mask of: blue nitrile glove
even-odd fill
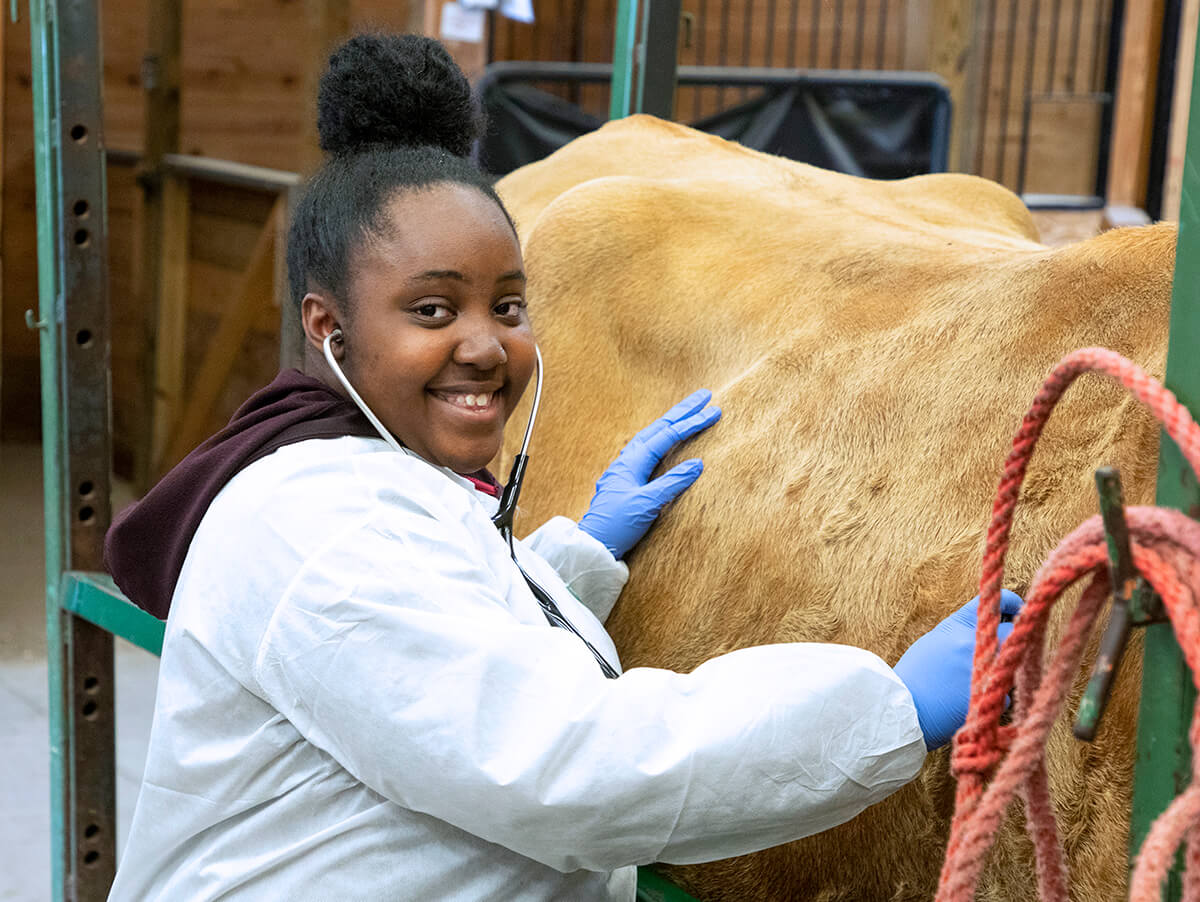
[[[921,637],[905,652],[893,669],[911,692],[928,751],[944,745],[965,722],[969,700],[979,597],[977,596]],[[1010,591],[1001,590],[1001,618],[1016,616],[1023,603],[1022,598]],[[998,628],[998,639],[1002,645],[1014,628],[1014,623],[1002,621]]]
[[[716,422],[722,416],[719,408],[705,406],[711,398],[711,391],[701,389],[673,407],[662,417],[638,433],[625,447],[596,483],[596,491],[579,525],[580,529],[597,539],[618,559],[622,558],[646,533],[664,506],[677,497],[697,479],[703,468],[700,459],[686,460],[649,483],[649,476],[665,455],[678,443],[687,439]]]

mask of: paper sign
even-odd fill
[[[484,38],[485,12],[481,9],[468,9],[456,2],[447,2],[442,6],[440,22],[440,37],[444,40],[474,43],[481,43]]]

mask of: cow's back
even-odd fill
[[[1073,347],[1106,345],[1161,373],[1175,233],[1168,227],[1124,230],[1057,251],[1037,245],[1025,209],[1005,189],[967,176],[931,176],[884,184],[823,172],[643,118],[607,128],[501,183],[524,234],[534,324],[546,359],[546,394],[522,506],[525,529],[555,513],[582,514],[596,476],[631,434],[696,386],[712,387],[724,419],[684,450],[705,460],[705,472],[631,556],[631,580],[608,624],[626,664],[686,669],[733,648],[776,641],[833,641],[867,647],[893,663],[908,644],[976,591],[980,548],[1000,467],[1021,415],[1050,365]],[[929,899],[943,848],[953,799],[944,752],[931,756],[920,780],[840,829],[776,850],[684,873],[702,898]],[[1052,420],[1031,467],[1006,583],[1020,592],[1056,540],[1096,510],[1090,473],[1104,463],[1120,465],[1131,504],[1151,498],[1158,430],[1122,393],[1092,377],[1073,388]],[[1076,746],[1063,728],[1054,736],[1053,774],[1067,817],[1079,899],[1117,898],[1121,881],[1136,687],[1126,674],[1096,746]],[[1014,832],[1002,843],[983,898],[1025,898],[1030,884],[1025,844]]]

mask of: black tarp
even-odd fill
[[[755,96],[718,114],[692,122],[690,126],[759,150],[841,172],[872,178],[897,178],[944,170],[948,137],[948,98],[944,87],[931,79],[905,81],[880,72],[878,82],[859,74],[836,74],[783,76],[755,88]],[[488,120],[488,130],[476,149],[479,162],[488,171],[499,176],[544,157],[571,140],[602,125],[602,121],[556,95],[513,77],[511,68],[503,79],[486,77],[480,81],[480,99]],[[533,71],[529,80],[546,81],[545,73]]]

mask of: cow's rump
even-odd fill
[[[1176,231],[1168,225],[1120,230],[1060,250],[1043,247],[1020,200],[994,183],[962,175],[932,175],[892,183],[857,179],[769,156],[645,116],[621,120],[504,179],[499,187],[521,230],[530,281],[530,309],[546,363],[546,391],[521,508],[525,531],[554,514],[581,515],[597,475],[631,434],[696,387],[712,387],[723,421],[683,450],[705,461],[705,472],[631,556],[631,579],[608,625],[628,666],[651,665],[687,670],[713,655],[748,645],[784,641],[843,642],[871,649],[893,664],[907,644],[976,592],[980,551],[1000,468],[1019,419],[1046,371],[1067,351],[1086,345],[1105,345],[1162,374]],[[703,899],[891,900],[931,898],[953,806],[945,751],[931,755],[919,780],[840,829],[758,855],[675,872]],[[1006,585],[1021,592],[1056,541],[1096,509],[1091,472],[1105,463],[1120,466],[1130,504],[1151,500],[1159,432],[1148,416],[1112,385],[1088,376],[1069,391],[1039,444],[1018,514]],[[1051,767],[1078,900],[1117,899],[1123,892],[1137,675],[1135,647],[1094,746],[1076,744],[1063,724],[1054,733]],[[1009,829],[995,852],[980,899],[1025,899],[1033,887],[1029,848],[1019,830]]]

